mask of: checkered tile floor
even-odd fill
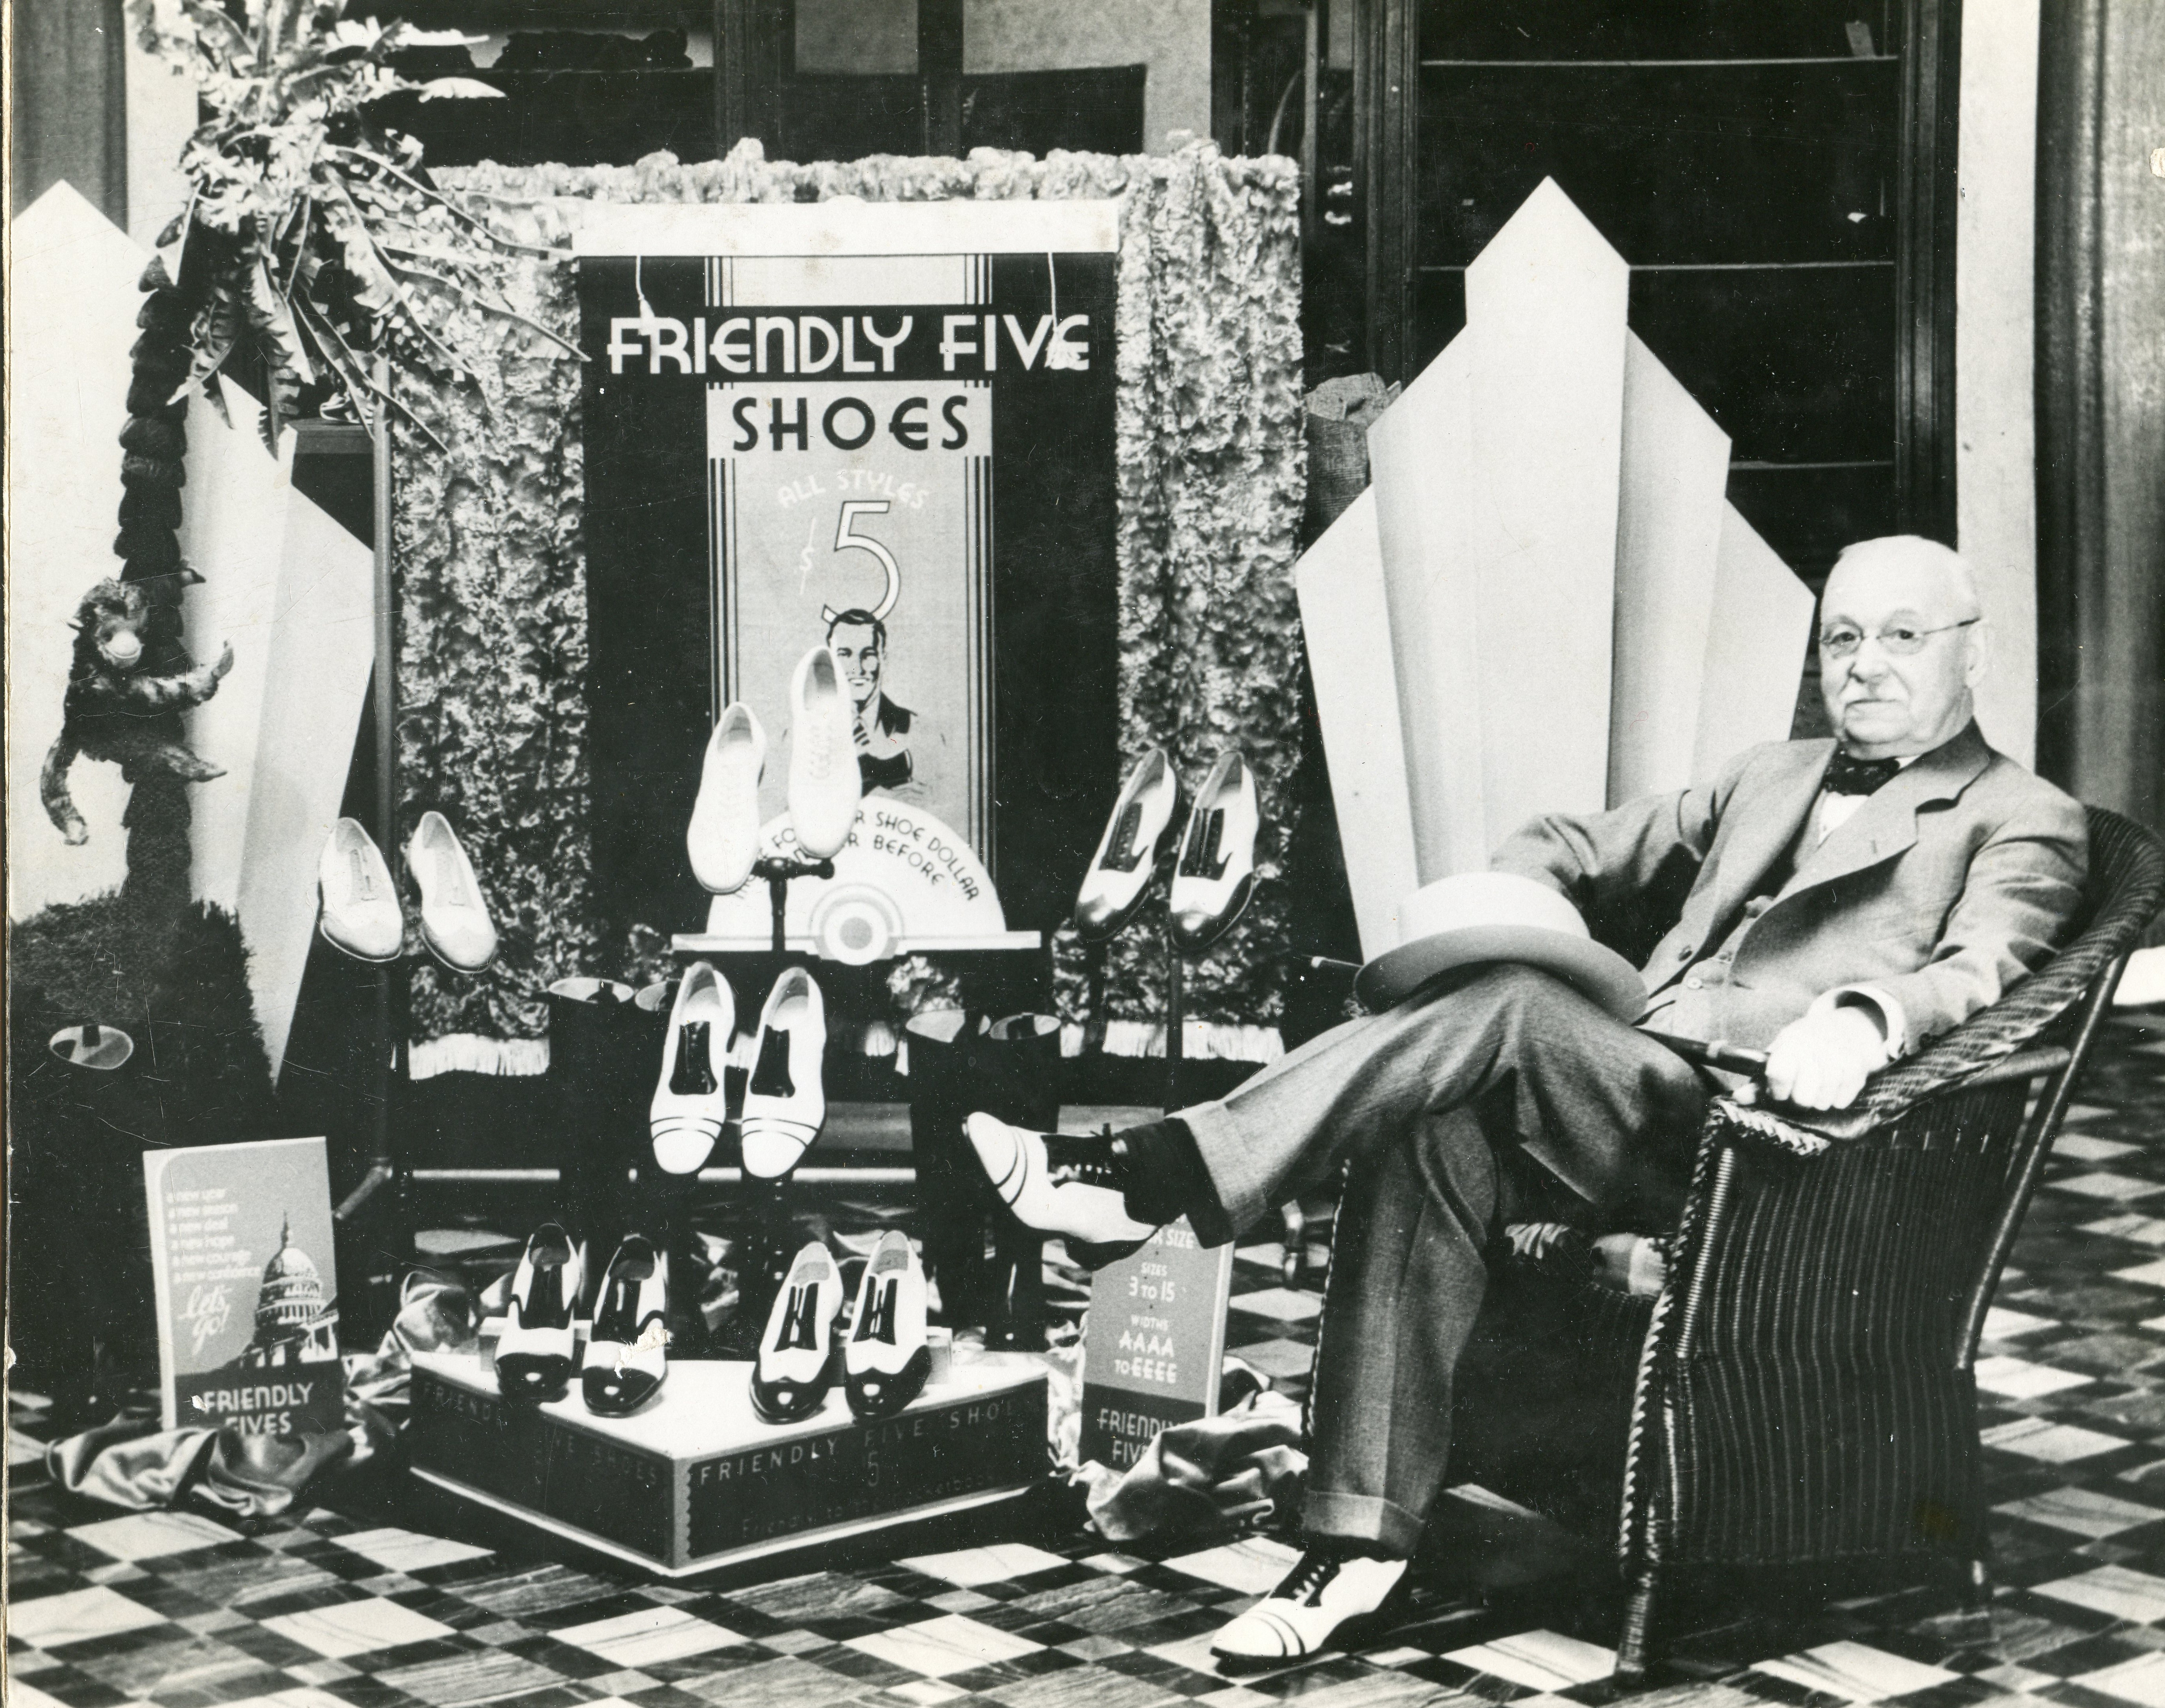
[[[1167,1553],[1116,1551],[1084,1533],[1025,1542],[988,1531],[983,1546],[717,1591],[658,1584],[459,1539],[457,1516],[428,1508],[433,1534],[317,1508],[246,1537],[192,1516],[119,1515],[46,1484],[33,1439],[10,1438],[14,1485],[8,1627],[8,1708],[280,1703],[285,1708],[457,1708],[462,1705],[921,1708],[1146,1708],[1186,1700],[1225,1708],[1481,1701],[1598,1708],[1609,1702],[1615,1608],[1598,1597],[1488,1604],[1424,1589],[1411,1622],[1368,1652],[1237,1680],[1217,1674],[1206,1652],[1212,1631],[1277,1581],[1293,1553],[1269,1538]],[[1980,1377],[1996,1524],[1998,1592],[1989,1614],[1965,1615],[1945,1590],[1924,1588],[1825,1607],[1746,1610],[1677,1642],[1653,1708],[1839,1708],[1840,1704],[2165,1708],[2165,1157],[2152,1143],[2165,1123],[2165,1017],[2120,1017],[2052,1164],[1991,1320]],[[1274,1246],[1242,1250],[1230,1345],[1256,1369],[1297,1390],[1313,1347],[1316,1298],[1279,1287]]]

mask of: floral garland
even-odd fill
[[[1298,623],[1291,575],[1304,495],[1297,170],[1285,160],[1228,160],[1204,142],[1163,157],[973,153],[967,160],[882,157],[845,163],[773,163],[751,141],[719,160],[682,165],[665,153],[627,167],[444,168],[435,178],[544,248],[562,241],[587,202],[792,202],[849,196],[882,201],[1118,197],[1123,205],[1118,305],[1121,382],[1118,410],[1120,746],[1127,762],[1162,744],[1198,782],[1222,744],[1240,742],[1254,765],[1267,814],[1255,903],[1225,945],[1191,973],[1188,1012],[1199,1020],[1251,1025],[1276,1018],[1286,938],[1281,869],[1298,749]],[[582,679],[586,660],[577,376],[508,321],[493,332],[506,360],[496,408],[484,413],[471,381],[420,371],[405,377],[414,425],[398,426],[394,543],[401,579],[401,767],[406,812],[450,810],[487,877],[506,938],[498,964],[479,980],[416,978],[414,1033],[535,1037],[546,1024],[541,993],[558,976],[618,970],[593,927]],[[1161,952],[1140,933],[1115,946],[1100,969],[1065,932],[1055,942],[1056,998],[1065,1019],[1151,1023],[1162,1014]],[[496,288],[543,328],[569,338],[577,323],[569,268],[517,251],[496,260]],[[913,976],[895,985],[898,1010],[940,981]],[[440,455],[422,443],[423,423],[446,446]]]

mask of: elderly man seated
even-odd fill
[[[1867,540],[1843,552],[1824,591],[1818,644],[1833,738],[1763,744],[1736,756],[1712,781],[1583,817],[1549,816],[1525,827],[1495,853],[1493,867],[1550,884],[1595,917],[1635,907],[1667,928],[1642,971],[1649,1000],[1635,1027],[1541,970],[1498,964],[1434,981],[1396,1006],[1318,1036],[1225,1097],[1110,1138],[1035,1134],[973,1115],[968,1134],[991,1179],[1021,1219],[1102,1263],[1181,1215],[1212,1245],[1350,1162],[1314,1375],[1304,1558],[1274,1593],[1219,1632],[1213,1648],[1228,1664],[1272,1665],[1380,1628],[1392,1616],[1411,1550],[1445,1477],[1452,1378],[1488,1285],[1487,1257],[1533,1179],[1592,1231],[1673,1227],[1711,1084],[1647,1031],[1767,1048],[1766,1090],[1808,1112],[1847,1106],[1871,1073],[1989,1004],[2041,962],[2077,907],[2088,864],[2084,815],[2077,802],[1987,745],[1973,719],[1973,689],[1986,669],[1989,635],[1967,566],[1946,547],[1909,536]]]

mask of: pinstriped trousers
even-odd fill
[[[1530,1173],[1561,1190],[1543,1209],[1596,1230],[1668,1226],[1679,1208],[1709,1086],[1677,1056],[1547,974],[1522,966],[1491,966],[1314,1038],[1221,1100],[1181,1112],[1235,1228],[1346,1166],[1310,1403],[1310,1471],[1303,1523],[1309,1533],[1362,1538],[1409,1553],[1445,1476],[1455,1369],[1487,1291],[1487,1253]]]

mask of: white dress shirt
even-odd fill
[[[1908,1044],[1906,1019],[1899,1001],[1877,985],[1860,985],[1838,987],[1820,996],[1807,1012],[1814,1015],[1846,1006],[1867,1006],[1876,1013],[1885,1035],[1888,1059],[1891,1061],[1905,1053]],[[1868,796],[1821,791],[1816,804],[1814,820],[1815,843],[1821,842],[1862,807]],[[1904,769],[1915,761],[1915,754],[1898,757],[1897,765]]]

